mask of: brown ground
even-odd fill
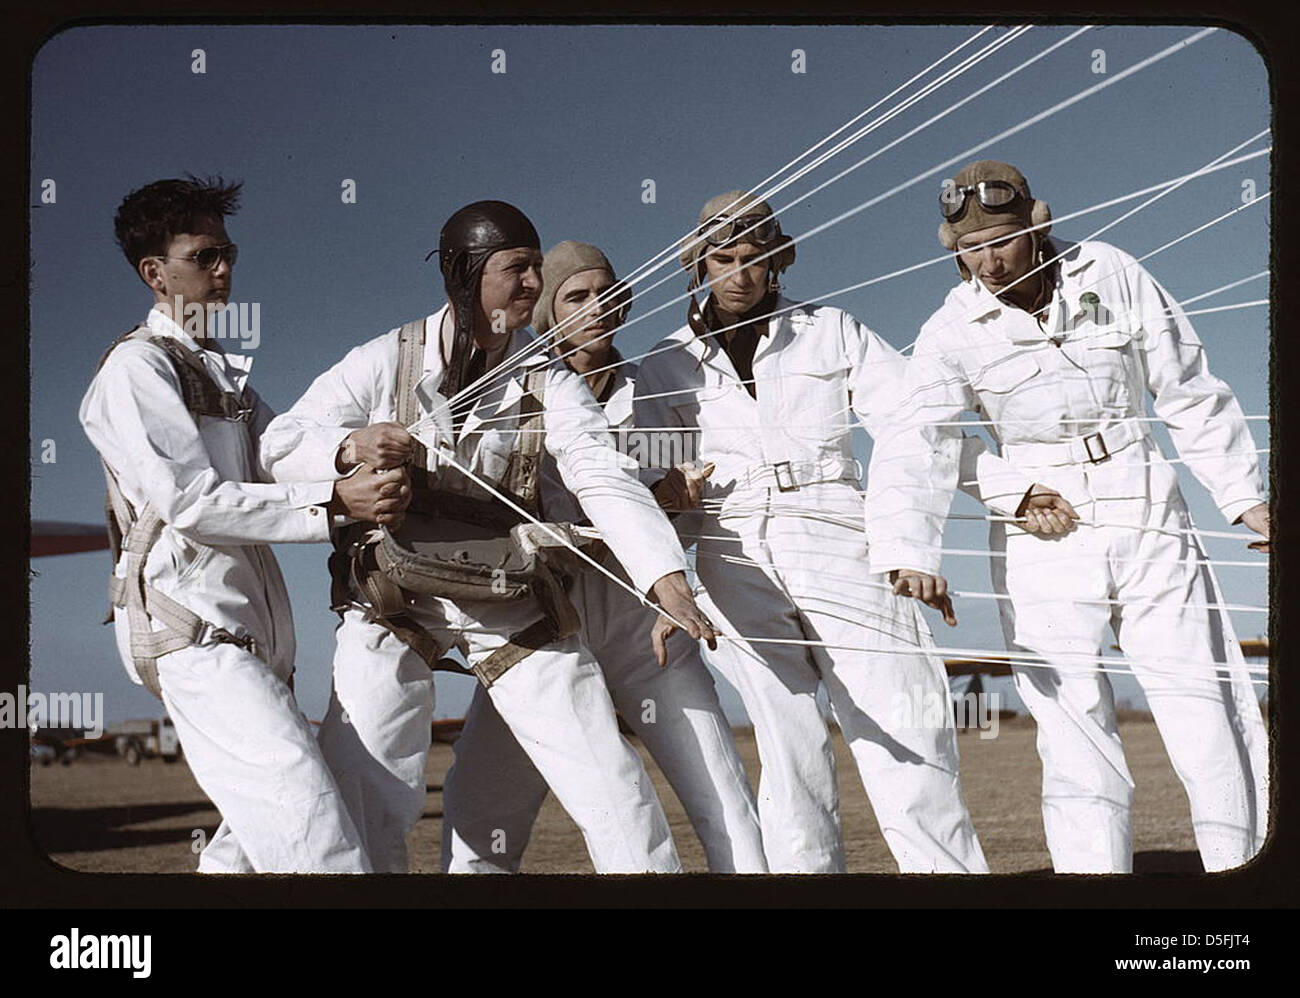
[[[218,816],[183,763],[170,766],[154,758],[134,768],[114,757],[87,756],[69,765],[35,766],[32,772],[32,808],[38,844],[56,861],[73,869],[97,872],[192,872],[197,865],[197,829],[207,838],[217,827]],[[1002,722],[997,738],[981,740],[975,731],[959,737],[966,799],[993,872],[1051,870],[1038,810],[1040,768],[1035,751],[1033,722],[1017,717]],[[1138,872],[1200,872],[1185,795],[1173,772],[1155,726],[1142,714],[1121,721],[1122,738],[1137,786],[1135,808],[1135,866]],[[850,873],[895,871],[847,749],[837,736],[836,746],[841,785],[841,809]],[[525,855],[525,873],[592,873],[579,831],[552,796],[545,805]],[[441,783],[452,756],[450,745],[435,744],[429,760],[427,811],[412,835],[412,862],[415,872],[437,873],[441,821]],[[669,819],[686,871],[705,871],[704,854],[677,799],[641,747]],[[753,781],[759,766],[752,731],[737,729],[737,744]]]

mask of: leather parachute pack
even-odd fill
[[[339,613],[357,601],[365,607],[367,618],[384,626],[419,654],[430,668],[464,672],[432,634],[415,620],[410,604],[422,597],[491,602],[510,602],[535,598],[543,614],[540,620],[511,636],[505,644],[472,667],[472,672],[486,688],[530,653],[576,632],[581,622],[566,592],[583,563],[572,549],[592,549],[599,543],[565,523],[545,524],[540,521],[539,473],[543,431],[543,400],[546,368],[528,371],[520,409],[518,441],[499,487],[528,517],[497,499],[439,488],[436,475],[426,470],[428,454],[418,440],[411,461],[412,500],[398,529],[359,523],[339,531],[331,564],[333,581],[332,606]],[[422,374],[425,334],[423,319],[400,327],[396,419],[403,425],[413,425],[421,416],[414,389]]]
[[[107,483],[106,514],[113,569],[109,584],[110,609],[103,623],[111,623],[117,610],[127,611],[130,628],[130,651],[136,671],[145,687],[161,700],[157,658],[205,640],[238,644],[253,653],[257,651],[251,636],[241,637],[208,622],[143,580],[146,563],[166,524],[150,502],[137,512],[125,497],[111,468],[101,461]],[[252,410],[245,396],[223,391],[213,380],[199,356],[171,337],[153,334],[143,324],[117,338],[102,357],[96,370],[103,367],[113,350],[128,339],[142,340],[160,348],[168,355],[181,386],[184,405],[197,424],[201,416],[251,423]],[[114,572],[124,550],[126,554],[125,577],[118,577]],[[155,631],[154,622],[163,626]]]

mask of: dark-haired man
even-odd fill
[[[239,185],[193,179],[156,181],[126,196],[116,215],[117,242],[155,300],[145,321],[111,345],[82,402],[79,419],[104,462],[112,508],[110,533],[121,539],[112,584],[117,646],[127,672],[164,702],[195,778],[223,815],[224,825],[199,857],[202,872],[370,872],[362,842],[290,687],[295,645],[289,600],[269,543],[325,541],[332,513],[381,522],[399,513],[410,495],[402,472],[284,485],[268,484],[260,469],[258,437],[274,414],[247,384],[252,358],[225,353],[207,333],[207,316],[227,304],[236,252],[222,221],[237,209]]]
[[[650,638],[655,616],[615,581],[591,570],[578,575],[570,595],[582,621],[579,637],[601,666],[612,699],[625,723],[641,740],[679,798],[705,850],[709,871],[716,873],[767,873],[752,791],[697,643],[680,634],[669,641],[667,662],[656,662]],[[443,870],[452,873],[517,871],[549,787],[479,689],[474,710],[476,721],[455,744],[455,760],[444,779]],[[636,365],[621,358],[612,339],[630,308],[631,289],[617,282],[611,263],[597,246],[566,240],[551,248],[543,258],[543,288],[533,314],[533,329],[548,340],[560,360],[584,378],[606,416],[623,452],[634,451],[637,441],[631,421]],[[565,486],[552,456],[544,455],[541,468],[543,510],[548,521],[576,522],[586,518],[578,502]],[[627,582],[617,562],[607,555],[601,562]],[[660,478],[662,470],[642,474]]]
[[[695,603],[685,576],[686,560],[671,525],[637,475],[636,462],[620,461],[604,415],[580,377],[546,353],[527,329],[542,283],[540,239],[528,217],[507,202],[481,200],[454,212],[441,229],[438,253],[448,305],[358,346],[315,381],[299,401],[268,428],[264,441],[269,469],[282,481],[343,473],[354,459],[392,468],[412,459],[417,496],[409,513],[475,528],[459,510],[503,524],[512,508],[538,510],[538,468],[542,447],[640,593],[647,593],[696,638],[714,639],[714,633]],[[406,837],[423,811],[434,692],[429,668],[453,645],[464,653],[485,686],[466,717],[466,738],[488,698],[580,829],[597,872],[677,872],[680,864],[664,814],[638,754],[621,736],[600,668],[573,631],[556,625],[565,612],[577,616],[563,593],[546,605],[533,587],[519,598],[406,592],[389,600],[362,544],[353,544],[349,580],[361,580],[335,602],[342,616],[334,665],[334,690],[320,738],[378,871],[404,873],[408,864]],[[439,440],[423,451],[407,431],[410,405],[418,398],[449,416]],[[442,564],[438,575],[455,574],[455,565]]]

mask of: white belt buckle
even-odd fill
[[[790,492],[799,490],[799,486],[795,480],[791,463],[792,462],[788,461],[777,462],[772,465],[774,476],[778,490],[782,492]],[[782,483],[782,468],[788,480],[789,485]]]
[[[1087,457],[1088,463],[1097,464],[1106,460],[1111,456],[1101,432],[1097,432],[1083,437],[1083,442]],[[1100,455],[1094,455],[1092,441],[1095,439],[1100,450]]]

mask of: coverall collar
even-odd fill
[[[210,346],[202,346],[172,318],[155,305],[148,314],[145,324],[153,334],[171,337],[200,357],[208,369],[216,374],[218,385],[224,389],[232,387],[235,394],[242,394],[251,372],[253,357],[246,354],[238,354],[227,352],[218,341],[212,341]]]

